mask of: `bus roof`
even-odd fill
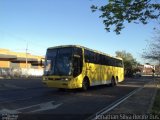
[[[123,59],[119,57],[115,57],[105,53],[95,50],[82,46],[78,45],[59,45],[61,46],[50,47],[47,49],[53,49],[67,47],[77,47],[86,49],[91,51],[97,53],[108,56],[114,58],[121,60]]]

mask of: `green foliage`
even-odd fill
[[[91,6],[92,12],[94,12],[98,10],[102,13],[99,17],[103,19],[103,22],[105,26],[106,31],[110,32],[111,26],[113,26],[115,27],[114,32],[116,32],[116,34],[120,34],[120,32],[124,27],[124,23],[125,21],[129,23],[134,22],[134,23],[138,23],[147,24],[149,20],[153,19],[157,19],[160,15],[160,4],[156,3],[157,2],[153,3],[153,1],[149,0],[108,0],[108,4],[104,5],[99,7],[94,5]]]
[[[130,77],[134,76],[133,75],[133,73],[137,72],[135,70],[137,69],[137,65],[140,64],[133,58],[132,54],[128,53],[125,51],[116,51],[116,55],[117,57],[121,57],[123,59],[125,72],[125,76]]]

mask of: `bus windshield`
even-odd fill
[[[46,55],[45,66],[44,75],[51,75],[64,76],[68,76],[72,75],[72,48],[68,48],[70,47],[66,48],[62,48],[52,49],[48,49]]]

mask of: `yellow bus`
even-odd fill
[[[113,57],[104,53],[93,50],[82,46],[74,45],[62,45],[64,46],[60,46],[52,47],[48,48],[46,54],[44,68],[43,83],[49,87],[51,87],[63,89],[70,89],[81,88],[84,90],[86,90],[91,86],[106,84],[110,84],[114,86],[119,82],[120,82],[124,80],[124,71],[123,60],[120,58]]]

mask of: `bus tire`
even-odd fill
[[[118,83],[118,76],[116,76],[115,85],[119,84]]]
[[[82,89],[83,91],[87,91],[90,85],[89,84],[89,80],[86,78],[85,77],[82,83]]]
[[[115,78],[113,76],[111,79],[111,85],[113,88],[116,84]]]

